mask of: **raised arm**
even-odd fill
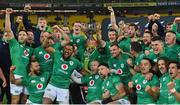
[[[155,22],[158,26],[157,34],[161,37],[164,38],[165,34],[163,25],[158,21],[160,19],[160,15],[155,13],[156,14],[148,16],[149,22],[148,28],[151,32],[152,31],[152,27]]]
[[[100,45],[100,47],[104,48],[106,44],[106,43],[103,39],[102,41],[102,36],[101,32],[102,34],[101,30],[96,30],[97,32],[96,31],[97,35],[97,41]]]
[[[152,26],[154,23],[155,18],[154,20],[154,15],[149,15],[148,18],[149,23],[148,26],[148,30],[151,31],[152,30]]]
[[[5,31],[9,32],[10,30],[11,32],[11,26],[10,19],[10,15],[12,12],[12,8],[8,8],[6,9],[5,22]]]
[[[24,8],[25,13],[24,11],[23,16],[23,24],[26,30],[31,29],[32,29],[32,25],[29,23],[28,18],[28,12],[30,12],[31,6],[30,5],[26,5]]]
[[[20,23],[22,22],[23,18],[22,16],[17,16],[17,18],[14,24],[14,31],[16,34],[17,30],[17,29]]]
[[[156,13],[154,14],[155,22],[158,26],[158,36],[159,34],[161,38],[162,37],[164,40],[165,36],[165,31],[163,25],[160,23],[159,18],[160,20],[160,15]]]
[[[174,20],[172,28],[172,31],[176,32],[176,38],[178,42],[176,43],[180,43],[180,32],[178,32],[177,27],[178,29],[177,24],[180,24],[180,17],[176,17]]]
[[[157,20],[155,20],[155,22],[158,26],[158,35],[160,35],[160,37],[164,38],[165,36],[164,28],[162,24]]]
[[[17,16],[17,18],[15,22],[14,21],[14,14],[11,14],[10,18],[11,24],[11,28],[13,32],[15,38],[17,41],[18,38],[16,34],[18,29],[19,24],[22,22],[22,18],[24,17],[20,16]]]
[[[118,25],[117,27],[115,15],[113,8],[110,6],[108,6],[108,9],[110,13],[111,22],[112,28],[116,30],[117,32],[119,30]]]
[[[14,35],[11,29],[10,15],[13,11],[12,8],[8,8],[6,9],[5,22],[5,30],[6,34],[5,32],[5,37],[9,40],[13,38],[14,36]]]
[[[69,43],[70,43],[70,37],[60,28],[56,25],[52,27],[54,28],[52,29],[58,29],[56,30],[60,31],[61,34],[64,40],[61,40],[61,45],[64,46]]]
[[[14,14],[11,14],[10,16],[11,28],[14,34],[16,34],[15,29],[15,28],[14,24],[15,26],[14,21]]]

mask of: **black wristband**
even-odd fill
[[[113,97],[108,97],[110,98],[107,98],[101,101],[103,102],[100,103],[105,104],[106,104],[113,101],[112,98]]]

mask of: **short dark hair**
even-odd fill
[[[114,29],[111,28],[107,31],[110,32],[114,31],[117,36],[118,34],[118,32]]]
[[[154,65],[155,67],[155,63],[149,58],[146,57],[144,58],[140,61],[144,60],[148,60],[153,68]]]
[[[171,22],[169,23],[167,23],[166,26],[168,25],[172,25],[174,23]]]
[[[31,29],[27,29],[27,33],[29,30],[29,32],[33,32],[33,33],[35,32]]]
[[[130,23],[129,28],[131,26],[135,28],[135,31],[138,30],[138,26],[136,24],[132,23]]]
[[[30,68],[32,64],[32,63],[39,62],[35,59],[31,59],[26,68],[30,73]]]
[[[173,63],[176,64],[178,70],[179,68],[180,70],[180,63],[176,61],[171,61],[170,60],[169,65]]]
[[[162,41],[161,37],[157,36],[155,36],[150,40],[155,41]]]
[[[19,30],[16,34],[18,37],[19,33],[19,32],[23,31],[24,32],[27,34],[27,31],[25,30]]]
[[[142,47],[140,43],[136,42],[131,42],[131,50],[132,50],[138,53],[142,51]]]
[[[63,48],[66,46],[72,46],[73,50],[75,50],[75,48],[73,44],[71,43],[67,43],[69,44],[66,44]]]
[[[35,59],[31,59],[30,63],[39,62]]]
[[[109,68],[109,65],[108,64],[103,62],[104,63],[100,63],[98,67],[100,66],[104,66],[108,68]]]
[[[161,60],[163,60],[165,63],[165,65],[168,69],[169,62],[168,58],[164,57],[159,57],[157,63]]]
[[[152,32],[148,30],[143,33],[145,33],[149,34],[152,38],[153,35]]]
[[[116,42],[111,43],[110,47],[115,46],[117,46],[119,48],[118,42],[114,41]]]
[[[18,31],[18,33],[22,31],[26,32],[27,34],[27,31],[22,29]]]

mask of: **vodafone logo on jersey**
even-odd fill
[[[137,84],[136,87],[137,90],[141,90],[141,85],[139,84]]]
[[[45,58],[46,60],[50,58],[50,55],[49,54],[45,54],[44,56],[44,60]]]
[[[89,83],[90,86],[93,86],[94,84],[94,80],[91,80]]]
[[[24,50],[24,56],[29,56],[29,54],[28,50]]]
[[[118,69],[117,72],[117,74],[122,74],[123,73],[122,69]]]
[[[43,84],[40,83],[36,85],[37,90],[38,89],[42,89],[43,88]]]
[[[66,64],[62,64],[61,67],[63,70],[67,70],[68,69],[68,65]]]

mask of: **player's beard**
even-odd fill
[[[36,70],[33,72],[37,75],[39,75],[40,74],[40,70]]]
[[[101,78],[105,78],[105,76],[101,74],[100,75]]]
[[[100,72],[98,72],[101,78],[104,78],[107,77]]]
[[[69,59],[71,55],[69,54],[64,54],[67,52],[64,52],[63,57],[64,61],[65,60]]]

